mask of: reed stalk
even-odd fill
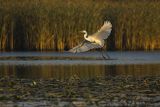
[[[0,51],[27,51],[31,50],[44,51],[48,50],[61,51],[69,49],[78,44],[82,39],[83,41],[83,36],[78,32],[81,30],[87,30],[89,34],[96,32],[101,26],[105,20],[110,20],[113,25],[113,29],[111,35],[107,40],[104,49],[113,50],[156,50],[160,49],[160,2],[156,0],[149,1],[145,0],[140,1],[136,0],[120,0],[84,0],[65,0],[22,0],[0,0]]]

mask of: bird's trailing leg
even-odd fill
[[[102,56],[105,60],[110,59],[110,57],[106,52],[107,58],[104,56],[102,48],[101,49]]]
[[[109,55],[108,55],[106,51],[106,54],[109,60],[110,59],[111,59]]]

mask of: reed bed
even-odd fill
[[[160,49],[160,2],[155,0],[151,1],[133,1],[125,0],[121,1],[117,0],[65,0],[7,0],[0,0],[0,51],[28,51],[32,50],[41,51],[46,51],[50,50],[55,51],[60,51],[67,50],[78,44],[83,38],[82,34],[79,33],[80,30],[88,30],[89,34],[93,33],[98,30],[105,20],[110,20],[113,25],[113,29],[111,35],[106,42],[104,49],[109,50],[156,50]]]

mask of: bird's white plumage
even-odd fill
[[[99,30],[97,30],[99,31],[92,35],[92,36],[96,38],[97,39],[101,39],[99,40],[106,39],[107,39],[110,34],[112,29],[112,25],[109,21],[105,21],[103,25]]]
[[[91,49],[98,48],[102,47],[99,45],[100,44],[90,42],[85,40],[85,41],[82,42],[82,43],[71,49],[69,51],[74,53],[85,52]]]
[[[105,21],[103,25],[98,31],[98,32],[95,33],[91,35],[87,35],[87,32],[86,31],[82,31],[85,33],[84,36],[85,39],[82,43],[75,47],[69,50],[69,52],[77,53],[82,52],[88,51],[88,50],[96,48],[102,48],[104,45],[104,40],[107,39],[110,34],[112,29],[112,25],[109,21]]]

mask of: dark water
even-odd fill
[[[0,76],[13,76],[19,78],[25,78],[38,79],[42,78],[44,79],[53,78],[57,79],[62,80],[68,79],[73,76],[77,76],[81,79],[90,79],[98,77],[112,76],[123,75],[128,75],[137,77],[144,76],[160,76],[160,64],[143,64],[137,65],[137,64],[135,65],[32,65],[26,65],[28,66],[22,65],[0,65]]]
[[[25,78],[38,79],[42,78],[46,79],[49,78],[53,78],[63,80],[67,79],[73,76],[74,75],[78,76],[81,79],[89,79],[97,77],[113,76],[122,75],[129,75],[137,77],[142,76],[155,76],[160,75],[160,52],[155,51],[157,52],[108,52],[108,55],[112,58],[109,60],[103,60],[100,52],[89,52],[85,53],[75,54],[64,52],[59,53],[53,52],[14,52],[6,53],[8,52],[0,53],[0,76],[13,76],[19,78]]]
[[[74,104],[77,107],[90,107],[123,106],[155,106],[160,107],[160,83],[159,79],[160,73],[160,51],[155,51],[153,52],[107,52],[111,59],[105,60],[102,57],[100,52],[89,52],[77,54],[74,54],[66,52],[1,52],[0,55],[0,105],[3,107],[70,107],[70,104]],[[74,80],[70,79],[74,77]]]

